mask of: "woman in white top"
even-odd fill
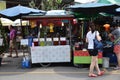
[[[86,36],[86,41],[88,44],[88,51],[91,57],[91,62],[90,66],[89,77],[95,77],[100,76],[104,74],[104,71],[100,71],[98,63],[98,50],[94,49],[94,44],[93,39],[95,39],[95,35],[99,41],[100,39],[101,41],[101,38],[98,31],[96,30],[95,29],[95,24],[93,23],[91,23],[89,27],[90,30],[88,32]],[[94,68],[96,68],[97,72],[98,72],[96,76],[96,74],[94,74]]]

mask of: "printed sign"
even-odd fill
[[[3,44],[3,39],[0,39],[0,46],[4,45]]]
[[[21,39],[21,40],[20,44],[23,45],[28,45],[28,39]]]

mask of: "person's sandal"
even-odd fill
[[[100,71],[102,72],[98,73],[98,76],[102,76],[105,72],[106,71]]]
[[[97,77],[97,75],[96,74],[93,74],[89,75],[89,77]]]

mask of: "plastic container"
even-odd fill
[[[22,63],[22,68],[30,68],[31,67],[30,63],[30,59],[28,59],[24,57]]]
[[[67,43],[66,38],[65,37],[61,37],[60,40],[60,45],[66,45]]]
[[[40,46],[45,46],[45,39],[44,38],[40,38]]]
[[[47,38],[46,41],[46,45],[49,46],[53,45],[52,38]]]
[[[103,67],[105,68],[109,68],[109,59],[110,61],[109,57],[103,57]]]
[[[34,46],[38,46],[38,39],[36,38],[33,39],[34,45]]]

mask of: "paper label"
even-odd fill
[[[66,38],[65,37],[61,37],[60,40],[61,41],[66,41]]]
[[[45,41],[45,39],[44,38],[40,38],[40,41]]]
[[[28,45],[28,39],[21,39],[21,40],[20,44],[23,45]]]
[[[57,38],[53,38],[53,41],[59,41],[59,39]]]
[[[52,39],[50,38],[45,39],[48,41],[52,41]]]

